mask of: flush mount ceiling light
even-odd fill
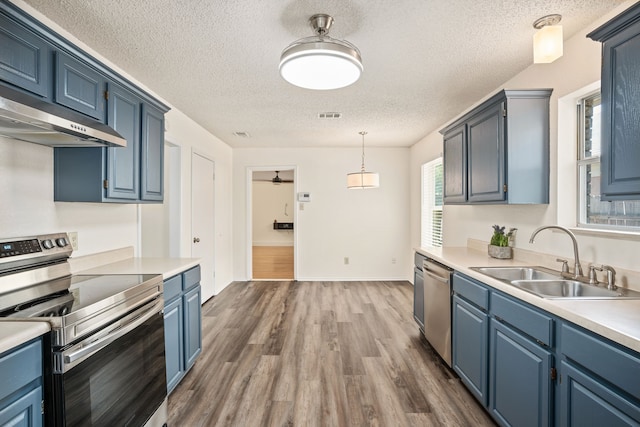
[[[358,133],[362,136],[362,160],[361,171],[347,174],[347,189],[354,189],[379,188],[379,174],[372,172],[366,172],[365,170],[364,137],[368,132],[362,131]]]
[[[557,25],[561,19],[561,15],[557,14],[553,14],[542,17],[533,23],[533,27],[538,30],[533,37],[534,63],[550,63],[563,56],[563,31],[561,25]]]
[[[317,90],[330,90],[349,86],[358,80],[363,70],[360,52],[356,46],[346,41],[334,39],[327,35],[334,20],[331,16],[324,14],[317,14],[310,17],[309,21],[316,35],[298,40],[292,43],[282,51],[279,67],[281,76],[288,82],[299,87]]]

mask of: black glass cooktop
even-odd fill
[[[100,304],[127,290],[157,277],[157,275],[75,275],[45,282],[3,295],[0,310],[0,317],[24,318],[45,317],[61,317]]]

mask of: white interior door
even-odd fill
[[[214,208],[214,162],[196,153],[192,153],[192,216],[191,257],[201,258],[201,275],[202,301],[204,302],[216,294],[215,279],[215,251]]]

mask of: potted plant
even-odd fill
[[[513,255],[512,248],[515,237],[516,228],[512,228],[505,234],[505,228],[498,225],[492,225],[494,231],[488,246],[488,253],[491,257],[501,259],[511,259]]]

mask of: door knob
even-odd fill
[[[193,240],[194,243],[199,243],[200,241],[201,240],[197,237],[194,237]]]

